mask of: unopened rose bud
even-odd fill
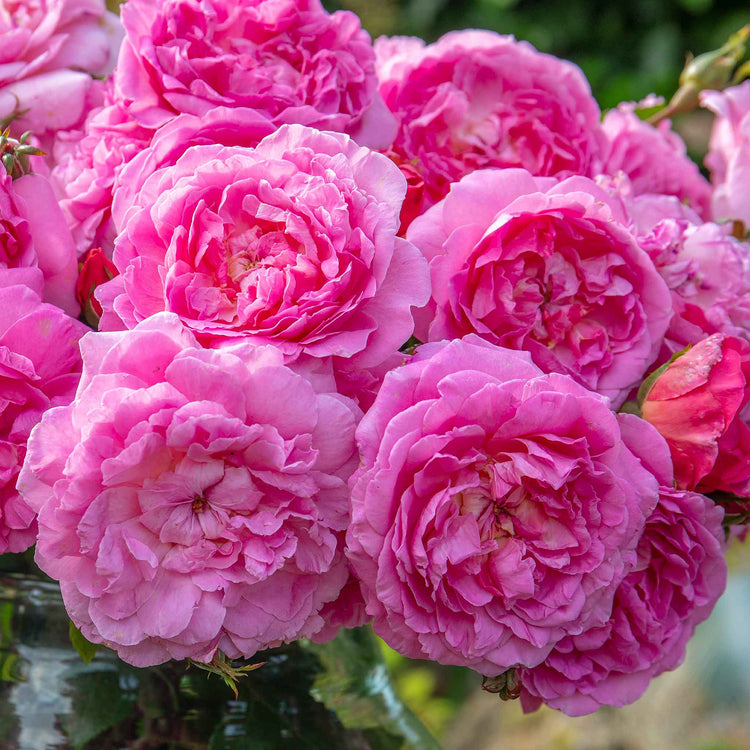
[[[81,266],[76,285],[76,297],[84,312],[86,322],[96,328],[102,312],[101,306],[94,296],[94,292],[97,287],[113,278],[119,273],[118,269],[105,255],[101,248],[94,248],[88,253]]]
[[[742,411],[750,399],[750,346],[742,339],[714,333],[672,362],[654,382],[644,399],[641,408],[642,417],[656,428],[668,443],[673,461],[676,488],[684,490],[712,491],[718,489],[735,492],[736,487],[726,484],[735,478],[741,487],[750,468],[743,454],[734,450],[734,443],[745,444],[747,429],[742,420]]]
[[[745,55],[747,41],[750,36],[750,25],[746,25],[730,37],[728,41],[720,48],[695,57],[689,56],[687,61],[679,78],[679,88],[665,108],[648,119],[651,124],[655,124],[661,120],[676,114],[691,111],[699,105],[699,93],[704,90],[722,90],[733,81],[733,73]]]

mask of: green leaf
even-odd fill
[[[82,659],[86,664],[90,663],[99,649],[99,645],[91,643],[86,639],[78,628],[70,620],[69,627],[69,636],[71,643]]]

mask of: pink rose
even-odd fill
[[[697,625],[708,617],[725,586],[727,572],[723,552],[722,509],[702,495],[662,487],[660,501],[648,520],[638,547],[638,564],[617,589],[611,617],[606,624],[560,641],[543,664],[531,669],[520,669],[517,674],[522,686],[521,700],[525,710],[534,710],[543,702],[572,716],[588,714],[605,705],[619,707],[633,702],[643,694],[652,678],[679,665],[684,658],[686,645]]]
[[[155,4],[152,0],[130,0],[121,11],[127,34],[115,74],[116,86],[131,115],[143,125],[156,128],[181,112],[200,116],[216,106],[244,107],[257,110],[278,125],[297,123],[321,129],[347,133],[363,145],[378,148],[389,146],[395,132],[395,123],[378,96],[372,42],[354,13],[341,11],[329,15],[317,0],[168,0]]]
[[[61,211],[48,180],[41,175],[27,174],[13,181],[0,165],[0,268],[25,268],[38,267],[44,274],[44,300],[60,307],[76,318],[81,311],[74,293],[77,274],[76,258],[72,240]]]
[[[716,333],[702,341],[671,363],[653,384],[642,405],[642,416],[653,425],[667,441],[672,455],[676,486],[680,489],[706,491],[719,489],[743,495],[750,494],[750,430],[741,415],[750,400],[750,344],[743,340]]]
[[[593,176],[600,171],[600,152],[603,142],[599,124],[600,112],[581,70],[569,62],[538,52],[530,44],[490,32],[471,30],[449,33],[431,46],[410,38],[377,39],[376,48],[381,95],[401,125],[392,149],[396,162],[414,165],[424,181],[422,212],[444,196],[451,184],[474,170],[489,167],[523,167],[535,175],[566,177],[577,173]]]
[[[432,301],[418,315],[415,335],[422,340],[452,338],[475,332],[495,344],[529,351],[535,363],[544,370],[566,373],[587,387],[609,397],[617,408],[633,386],[638,385],[658,352],[671,315],[671,302],[668,288],[627,227],[629,220],[617,203],[588,178],[575,177],[559,182],[548,178],[535,178],[524,170],[485,170],[476,172],[454,185],[446,198],[412,223],[407,236],[429,260],[432,283]]]
[[[115,178],[126,163],[148,146],[152,133],[129,118],[121,106],[111,103],[108,96],[107,103],[90,114],[82,129],[58,133],[54,146],[55,165],[51,173],[50,179],[60,200],[60,204],[73,236],[78,257],[82,257],[94,247],[103,247],[110,258],[116,233],[111,215]]]
[[[89,108],[94,84],[93,76],[104,76],[113,69],[121,37],[121,28],[115,15],[107,12],[104,0],[14,0],[0,8],[0,119],[5,119],[16,112],[20,113],[13,123],[14,132],[21,133],[29,129],[39,133],[74,127],[84,119]]]
[[[707,180],[701,176],[698,166],[687,156],[686,147],[681,138],[671,130],[669,120],[663,120],[655,127],[641,120],[634,112],[634,104],[621,104],[618,108],[610,110],[603,119],[602,128],[608,140],[609,149],[603,171],[613,176],[620,170],[629,176],[634,194],[639,195],[644,193],[672,195],[687,203],[704,219],[708,218],[711,198],[711,188]]]
[[[635,564],[635,547],[658,497],[658,481],[636,456],[630,442],[667,454],[664,442],[647,423],[636,437],[623,432],[607,401],[560,374],[543,374],[526,353],[502,349],[475,337],[421,346],[410,363],[388,374],[374,403],[356,431],[362,464],[351,479],[352,521],[347,533],[347,554],[359,578],[375,631],[405,656],[467,666],[487,675],[495,675],[515,665],[537,666],[561,639],[607,622],[616,588]]]
[[[161,310],[173,311],[206,344],[216,345],[234,338],[252,335],[256,341],[275,343],[290,359],[302,355],[357,359],[347,365],[355,368],[376,366],[394,354],[413,332],[412,306],[425,304],[429,290],[426,263],[414,246],[395,236],[405,187],[400,171],[384,156],[360,147],[347,136],[287,125],[262,141],[256,149],[205,145],[188,149],[175,165],[158,170],[146,180],[138,196],[137,210],[130,211],[116,243],[114,262],[122,274],[96,291],[104,309],[100,329],[128,327]]]
[[[0,553],[24,551],[36,541],[36,514],[17,492],[16,481],[24,459],[29,434],[48,408],[69,403],[73,396],[80,376],[81,362],[77,341],[88,329],[55,306],[41,302],[42,276],[38,269],[21,269],[0,269],[0,407]]]
[[[629,182],[625,179],[623,198],[633,222],[633,230],[641,247],[648,253],[671,292],[674,313],[657,363],[665,362],[676,352],[717,332],[750,339],[750,245],[739,241],[731,235],[731,226],[702,221],[696,213],[673,196],[646,194],[634,197],[629,191]]]
[[[233,659],[303,636],[312,636],[325,625],[319,611],[338,596],[348,577],[342,534],[349,520],[347,480],[355,465],[354,428],[360,413],[349,400],[329,390],[317,392],[312,383],[283,364],[283,355],[273,347],[243,343],[218,351],[202,349],[174,314],[159,314],[126,333],[92,333],[80,342],[85,369],[73,404],[48,411],[31,438],[19,488],[28,503],[40,513],[36,563],[59,581],[69,615],[89,640],[111,646],[126,661],[140,667],[188,657],[208,662],[218,648]]]
[[[125,228],[129,220],[129,213],[139,211],[138,194],[147,178],[157,170],[175,164],[188,148],[198,145],[215,145],[255,147],[266,136],[275,132],[276,128],[268,118],[254,110],[238,107],[216,107],[201,116],[183,114],[176,117],[157,130],[147,147],[140,149],[126,165],[115,175],[114,198],[111,202],[113,221],[119,229]]]
[[[750,228],[750,202],[748,198],[750,191],[750,80],[722,91],[704,91],[701,95],[701,103],[717,115],[712,131],[709,152],[704,162],[710,170],[714,189],[712,208],[714,219],[738,219]]]

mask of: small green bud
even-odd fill
[[[653,125],[668,117],[693,110],[700,104],[700,92],[706,89],[722,90],[735,81],[737,74],[744,69],[746,65],[740,65],[746,53],[748,37],[750,39],[750,23],[734,33],[722,47],[695,57],[689,54],[679,78],[679,88],[667,105],[648,120]]]

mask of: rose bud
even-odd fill
[[[655,381],[642,404],[642,417],[656,427],[669,444],[674,465],[676,487],[682,489],[709,492],[717,489],[744,494],[750,473],[747,452],[733,450],[750,439],[750,431],[741,416],[750,396],[750,345],[736,337],[715,334],[705,339],[671,363]]]
[[[102,314],[102,307],[94,295],[95,288],[117,276],[119,272],[114,264],[106,256],[101,247],[90,249],[81,266],[76,284],[76,298],[82,307],[87,321],[96,323]]]

